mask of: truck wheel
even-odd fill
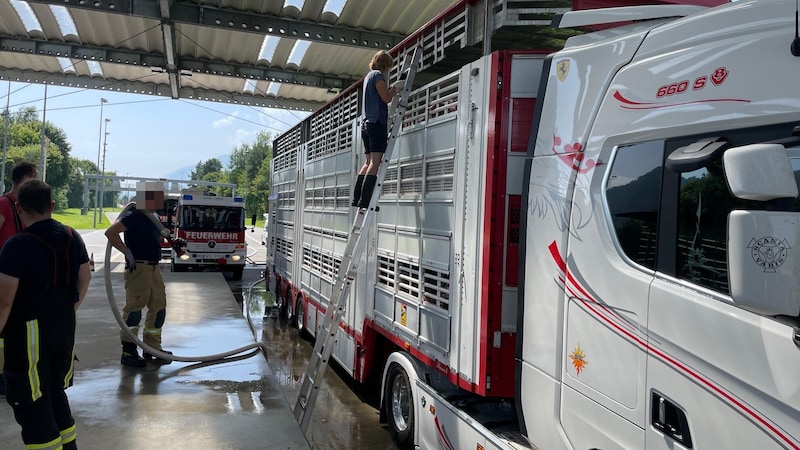
[[[410,381],[406,372],[399,364],[392,364],[388,372],[384,396],[384,409],[390,435],[397,445],[402,449],[413,448],[414,430],[414,406]]]
[[[305,332],[305,310],[304,312],[302,297],[298,297],[295,306],[295,315],[294,313],[295,320],[295,324],[298,330],[298,335],[303,336]]]
[[[296,307],[290,307],[292,304],[291,291],[288,287],[285,293],[284,300],[286,311],[285,317],[289,326],[296,326],[296,311],[297,311]]]
[[[282,299],[279,294],[277,297],[279,304],[279,318],[283,320],[288,324],[290,320],[290,310],[287,302],[283,297]]]
[[[233,280],[238,281],[242,279],[243,271],[243,266],[239,266],[232,269],[232,276]]]

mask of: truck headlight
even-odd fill
[[[180,259],[184,261],[191,259],[190,258],[190,256],[188,254],[184,253],[183,255],[179,256],[179,260]]]
[[[237,255],[233,255],[231,258],[232,261],[239,261],[241,260],[241,256]]]

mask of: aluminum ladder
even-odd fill
[[[332,352],[350,288],[356,274],[357,266],[354,261],[358,259],[363,251],[366,237],[362,230],[371,226],[379,197],[379,193],[399,134],[416,72],[419,66],[422,51],[421,47],[416,47],[411,58],[407,56],[397,80],[405,80],[405,85],[398,96],[394,97],[389,109],[391,121],[386,151],[378,171],[374,190],[368,208],[359,208],[356,214],[336,277],[334,288],[323,320],[318,330],[317,337],[307,370],[304,375],[300,392],[294,410],[294,415],[304,434],[308,427],[325,370]]]

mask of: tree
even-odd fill
[[[47,159],[46,179],[47,183],[60,189],[66,191],[69,181],[69,177],[71,169],[70,164],[71,145],[68,141],[65,132],[51,123],[47,122],[45,126],[45,135],[49,140]],[[57,159],[54,155],[58,155]]]
[[[119,192],[113,189],[118,185],[118,182],[114,181],[110,178],[106,178],[103,184],[102,207],[112,206],[117,206],[117,201],[119,197]],[[112,176],[116,176],[116,171],[107,171],[103,174],[110,177]]]
[[[85,175],[99,173],[95,163],[89,160],[83,159],[79,159],[70,157],[70,171],[67,189],[67,199],[70,208],[84,207],[84,202],[83,197],[85,182]],[[85,205],[90,206],[94,205],[94,198],[95,194],[94,189],[95,184],[90,182],[89,185],[91,188],[88,193],[88,197]]]
[[[25,107],[7,117],[9,121],[6,182],[5,190],[9,190],[11,185],[10,174],[10,168],[16,162],[27,161],[39,165],[41,157],[41,140],[42,124],[34,107]],[[66,193],[70,175],[70,166],[69,155],[71,151],[71,147],[63,130],[48,122],[45,126],[45,135],[49,141],[46,151],[47,164],[46,169],[46,181],[54,188],[56,198],[66,199]],[[57,201],[57,208],[67,208],[66,201]],[[4,127],[5,123],[0,123],[0,127]]]
[[[262,164],[257,175],[251,184],[252,194],[248,196],[249,204],[246,204],[248,209],[251,213],[260,217],[261,215],[269,210],[268,206],[269,202],[268,200],[270,183],[270,167],[269,160],[265,160]]]
[[[267,132],[259,132],[256,137],[256,141],[252,145],[244,144],[240,147],[235,147],[231,154],[228,171],[229,175],[229,182],[237,184],[245,199],[245,203],[248,215],[260,215],[266,212],[267,197],[269,188],[269,169],[272,152],[271,143],[271,135]]]
[[[251,144],[246,143],[236,147],[232,151],[227,169],[223,169],[219,159],[198,162],[190,177],[194,180],[198,180],[237,184],[236,194],[245,198],[246,214],[259,216],[268,211],[268,202],[270,179],[270,163],[272,158],[271,135],[267,132],[261,132],[257,134],[255,142]],[[230,188],[216,187],[208,190],[220,196],[229,196],[233,193]]]
[[[223,168],[223,165],[219,159],[215,158],[212,158],[206,161],[199,161],[195,168],[190,174],[190,179],[200,181],[206,181],[205,178],[207,174],[222,172]]]
[[[252,179],[253,181],[252,192],[250,200],[253,207],[253,214],[260,216],[264,213],[268,212],[268,200],[270,183],[272,152],[271,142],[272,138],[270,134],[266,132],[262,132],[258,134],[254,148],[262,148],[263,152],[258,152],[253,160],[254,167],[258,168]]]

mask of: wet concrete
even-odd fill
[[[119,329],[109,308],[105,291],[102,260],[107,242],[101,230],[80,230],[88,250],[95,255],[96,268],[87,298],[78,313],[77,354],[75,385],[67,391],[78,426],[78,441],[81,449],[195,449],[261,449],[310,448],[324,449],[396,449],[384,425],[378,421],[378,386],[354,384],[347,374],[335,368],[326,371],[306,441],[294,420],[292,412],[314,343],[274,316],[263,319],[267,299],[247,305],[242,301],[248,286],[259,280],[266,256],[264,248],[251,233],[246,234],[255,264],[248,264],[241,281],[234,281],[218,272],[169,274],[169,265],[162,263],[169,299],[167,320],[164,330],[164,347],[184,356],[214,353],[253,343],[255,335],[267,345],[269,361],[260,356],[241,361],[205,367],[187,363],[132,369],[120,365]],[[23,448],[18,427],[5,400],[0,398],[0,449]],[[115,272],[112,276],[118,304],[122,304],[122,255],[115,252],[111,257]],[[251,329],[243,313],[248,313],[251,319]]]
[[[102,272],[95,272],[85,301],[78,313],[76,344],[75,385],[67,391],[77,424],[79,448],[88,449],[265,449],[302,449],[310,447],[294,419],[290,406],[276,377],[262,354],[239,361],[211,365],[177,362],[163,366],[148,364],[147,368],[135,369],[120,365],[119,329],[109,308]],[[221,273],[170,273],[168,268],[163,273],[167,285],[168,307],[167,322],[163,331],[163,347],[181,356],[208,355],[254,343],[254,334]],[[10,406],[4,401],[0,401],[0,449],[24,448]],[[125,299],[121,269],[118,265],[111,277],[118,305]]]
[[[333,364],[325,373],[306,438],[314,449],[398,449],[390,437],[385,425],[379,422],[379,386],[377,382],[362,385],[353,381],[348,374]],[[247,286],[251,285],[256,295],[250,296],[259,300],[251,302],[251,316],[254,328],[268,348],[269,365],[289,403],[294,406],[300,391],[302,375],[306,370],[313,348],[313,341],[306,336],[301,336],[296,328],[289,326],[286,321],[279,317],[278,311],[268,307],[276,305],[274,296],[268,292],[264,283],[253,284],[257,279],[253,274],[246,274],[241,289],[242,293],[230,282],[234,294],[238,299],[247,298]],[[268,314],[262,320],[257,320],[262,310]]]

